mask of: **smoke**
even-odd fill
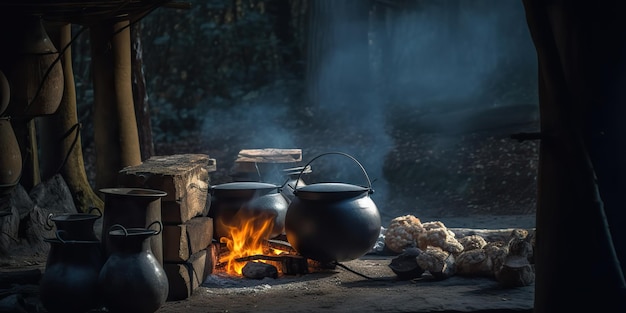
[[[220,143],[226,145],[235,144],[244,149],[282,148],[287,149],[296,147],[293,131],[286,122],[290,120],[290,116],[288,108],[277,105],[273,102],[262,99],[248,102],[237,105],[235,108],[219,108],[211,110],[204,120],[204,132],[207,134],[219,134]]]
[[[322,2],[326,9],[317,15],[320,20],[316,24],[327,32],[326,50],[316,59],[314,79],[307,87],[315,99],[306,110],[314,122],[295,129],[294,124],[284,122],[293,119],[292,109],[301,103],[290,103],[290,107],[277,105],[280,101],[259,98],[236,106],[237,110],[220,109],[210,113],[205,122],[205,129],[214,128],[244,148],[302,148],[305,162],[316,156],[306,153],[313,136],[324,144],[316,152],[340,151],[353,156],[361,163],[372,181],[375,192],[372,196],[376,203],[384,203],[390,196],[390,185],[385,176],[383,168],[387,154],[395,145],[391,132],[398,122],[411,116],[428,117],[428,124],[450,127],[468,127],[468,123],[438,123],[435,113],[466,112],[516,104],[536,104],[536,63],[534,49],[528,33],[522,5],[519,1],[490,0],[486,1],[460,1],[452,5],[445,5],[438,1],[420,1],[420,7],[402,10],[396,8],[378,7],[375,14],[355,22],[350,6],[342,5],[343,0]],[[363,175],[355,165],[334,160],[316,162],[312,171],[323,171],[327,181],[335,179],[364,185]],[[368,36],[363,37],[363,28],[370,30]],[[457,121],[466,116],[461,113]],[[433,143],[444,146],[449,143]]]
[[[405,109],[419,109],[429,111],[437,111],[471,107],[489,107],[505,105],[507,101],[514,101],[513,97],[506,98],[502,93],[496,94],[497,83],[511,83],[521,78],[516,76],[526,74],[524,78],[536,78],[536,66],[535,53],[527,28],[522,4],[518,1],[460,1],[452,6],[446,6],[432,2],[417,10],[407,10],[388,19],[389,54],[387,64],[387,71],[394,74],[387,84],[388,95],[392,102],[402,103]],[[515,99],[519,101],[533,102],[537,100],[529,94],[526,99]],[[535,83],[528,80],[524,83]]]

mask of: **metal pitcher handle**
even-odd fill
[[[88,211],[89,214],[92,214],[92,211],[97,211],[99,218],[103,216],[102,212],[99,208],[95,207],[91,207]]]
[[[66,231],[64,230],[57,230],[55,233],[56,238],[62,243],[66,243],[66,240],[62,238],[62,234],[66,234]]]
[[[150,227],[156,224],[157,225],[159,225],[159,230],[153,235],[157,235],[161,233],[163,229],[163,225],[161,221],[157,220],[149,224],[149,225],[145,228],[150,229]]]
[[[45,224],[44,226],[46,230],[51,230],[53,229],[55,225],[52,223],[52,219],[54,216],[54,214],[53,213],[49,213],[46,219]]]
[[[113,230],[117,228],[121,229],[124,233],[125,236],[128,236],[128,232],[126,228],[123,225],[119,224],[115,224],[111,226],[110,226],[108,231],[109,233]]]
[[[368,192],[371,195],[374,191],[371,185],[371,181],[365,169],[362,165],[357,159],[350,155],[346,153],[342,152],[326,152],[328,153],[323,153],[315,157],[308,162],[302,169],[299,173],[296,183],[293,188],[294,192],[298,191],[297,190],[297,186],[301,176],[307,167],[315,160],[321,157],[326,155],[333,154],[345,156],[349,158],[355,162],[359,167],[364,175],[365,178],[367,182]]]

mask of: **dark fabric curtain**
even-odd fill
[[[523,0],[529,28],[537,51],[539,70],[539,91],[541,122],[541,136],[537,220],[536,251],[535,313],[569,311],[626,312],[626,290],[623,273],[626,262],[626,50],[626,22],[622,1]]]

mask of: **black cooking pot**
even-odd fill
[[[208,216],[214,218],[214,238],[218,240],[222,237],[230,237],[229,232],[230,226],[237,226],[241,221],[241,219],[258,218],[274,219],[273,228],[268,238],[273,238],[284,233],[284,221],[288,205],[286,198],[280,192],[280,187],[271,183],[257,182],[233,182],[212,186],[210,190],[211,194],[211,204]]]
[[[291,202],[288,208],[285,220],[285,230],[288,241],[298,253],[305,257],[325,263],[339,262],[352,260],[360,257],[367,253],[375,244],[380,234],[381,220],[377,206],[369,196],[373,192],[369,178],[363,166],[353,157],[347,154],[339,152],[330,152],[315,157],[309,163],[324,155],[333,154],[343,155],[353,160],[361,169],[367,181],[367,187],[343,183],[316,183],[301,187],[295,186],[294,191],[295,198]]]

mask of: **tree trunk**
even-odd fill
[[[71,192],[75,205],[79,212],[87,212],[92,206],[103,210],[103,202],[93,190],[89,183],[85,169],[81,139],[81,127],[78,121],[75,84],[72,63],[71,47],[68,47],[61,57],[63,67],[65,84],[63,98],[57,112],[53,115],[39,118],[39,131],[41,150],[42,179],[46,180],[58,173],[62,175]],[[60,51],[71,42],[71,23],[56,26],[50,33],[51,39]]]
[[[148,94],[147,95],[143,66],[143,47],[141,39],[142,22],[139,22],[134,24],[131,30],[132,45],[131,49],[132,67],[132,75],[133,97],[138,129],[141,156],[141,160],[146,160],[155,154],[154,149],[150,116],[150,108]]]
[[[354,103],[364,103],[370,88],[368,36],[369,24],[369,1],[354,0],[338,1],[319,1],[312,1],[309,10],[309,34],[307,50],[307,67],[306,71],[307,101],[314,108],[321,105],[341,110],[349,107]]]
[[[20,151],[23,162],[22,171],[19,183],[28,191],[41,182],[41,175],[40,177],[38,150],[35,121],[33,117],[20,117],[11,119],[11,123],[14,129],[17,141],[20,147]]]
[[[131,74],[131,50],[129,20],[117,20],[116,21],[104,22],[91,27],[91,43],[94,96],[94,137],[97,156],[96,161],[96,188],[99,189],[117,186],[118,171],[127,166],[133,166],[141,163],[137,124],[133,101]]]
[[[552,2],[524,0],[528,23],[538,55],[539,69],[539,92],[541,123],[541,139],[538,182],[538,197],[535,258],[536,266],[535,301],[534,312],[581,311],[626,312],[626,287],[613,242],[624,244],[624,238],[611,236],[604,209],[622,212],[613,216],[615,225],[623,224],[623,201],[611,195],[613,189],[623,195],[625,174],[623,170],[624,157],[622,145],[623,131],[617,134],[604,133],[603,126],[613,130],[623,117],[623,87],[612,82],[623,82],[624,72],[624,45],[625,25],[616,21],[624,20],[616,14],[622,10],[597,5],[563,1]],[[593,147],[602,135],[611,136],[611,140],[605,143],[603,155],[595,154]],[[612,169],[610,175],[598,171],[604,164]],[[614,71],[618,67],[622,72]]]

